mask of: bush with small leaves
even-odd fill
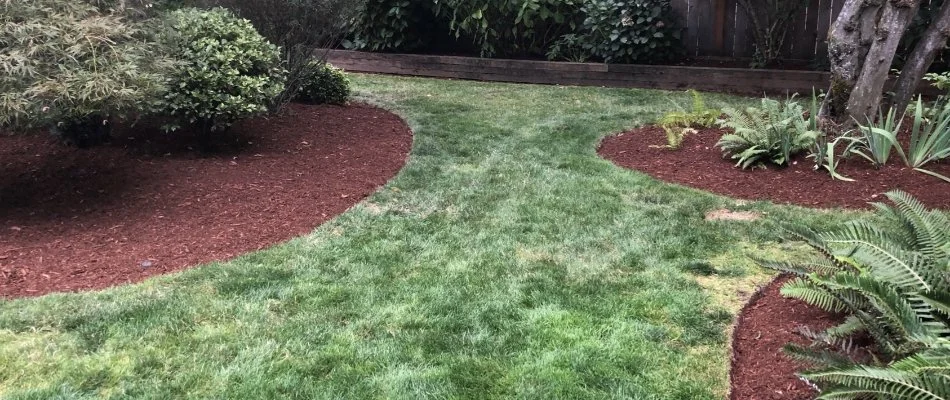
[[[350,95],[350,84],[348,79],[342,70],[334,67],[329,64],[315,61],[310,64],[306,78],[302,86],[298,92],[298,101],[316,104],[344,104],[348,99]]]
[[[174,52],[174,57],[183,64],[169,82],[169,91],[164,95],[162,107],[163,111],[180,121],[200,126],[206,137],[212,132],[226,129],[235,121],[265,113],[284,88],[285,72],[281,65],[279,49],[258,33],[249,21],[236,17],[233,13],[223,8],[205,10],[186,8],[169,13],[170,30],[165,37]]]
[[[148,25],[139,21],[132,21],[88,2],[61,0],[12,0],[0,3],[0,116],[0,125],[14,130],[49,126],[69,140],[81,145],[94,144],[107,135],[109,122],[139,113],[164,90],[168,62],[163,58]]]

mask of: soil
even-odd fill
[[[202,153],[198,134],[178,132],[167,134],[146,127],[115,129],[111,143],[90,149],[69,147],[50,135],[0,136],[0,296],[9,298],[94,289],[144,280],[148,277],[261,249],[306,233],[365,198],[395,175],[406,162],[412,139],[410,128],[398,117],[383,110],[365,105],[337,106],[313,106],[294,104],[281,116],[242,122],[217,139],[214,151]]]
[[[606,138],[598,150],[600,155],[620,166],[640,171],[660,180],[679,184],[735,198],[750,200],[767,200],[780,203],[820,208],[836,207],[858,209],[871,208],[869,202],[885,202],[884,193],[896,189],[901,189],[912,194],[929,207],[946,209],[950,207],[950,183],[906,167],[895,153],[887,166],[876,169],[866,160],[855,157],[841,161],[838,173],[856,180],[852,182],[833,180],[825,170],[815,170],[813,161],[800,154],[787,168],[771,166],[765,169],[743,170],[734,166],[735,161],[723,157],[720,151],[715,145],[725,131],[717,129],[702,129],[686,136],[680,149],[672,150],[662,147],[666,145],[666,136],[661,128],[652,125]],[[927,169],[950,177],[950,163],[944,161],[927,165]]]
[[[818,393],[813,387],[794,374],[809,366],[786,357],[781,348],[788,343],[807,345],[811,341],[799,333],[804,326],[813,331],[819,331],[842,321],[842,317],[830,314],[798,300],[785,298],[778,291],[789,277],[780,277],[754,295],[741,312],[733,338],[730,400],[798,400],[815,398]]]

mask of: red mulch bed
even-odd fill
[[[650,126],[606,138],[599,149],[599,155],[621,166],[642,172],[661,180],[708,191],[735,198],[751,200],[762,200],[813,207],[869,208],[868,202],[880,202],[886,200],[882,194],[894,189],[902,189],[912,194],[928,206],[938,208],[950,208],[950,183],[905,167],[896,153],[887,167],[876,169],[865,160],[856,158],[843,161],[838,172],[857,181],[851,182],[833,180],[827,172],[813,170],[813,161],[800,155],[787,169],[771,166],[766,169],[744,170],[734,167],[734,161],[724,157],[715,145],[724,132],[718,129],[704,129],[695,134],[687,135],[681,148],[677,150],[653,147],[666,145],[665,133],[658,127]],[[950,177],[950,163],[943,162],[927,165],[928,169]]]
[[[841,318],[797,300],[782,297],[778,290],[790,278],[780,277],[758,292],[744,308],[740,315],[733,338],[730,400],[798,400],[815,398],[818,392],[794,374],[808,365],[792,360],[782,353],[782,346],[791,342],[803,345],[808,345],[811,341],[799,333],[803,326],[817,332],[840,322]]]
[[[384,110],[360,104],[347,107],[291,105],[285,115],[241,123],[219,140],[216,151],[202,155],[193,134],[157,132],[153,129],[133,128],[114,133],[112,143],[89,149],[68,148],[48,134],[0,137],[0,297],[23,297],[55,292],[89,290],[138,281],[206,262],[229,259],[306,233],[365,198],[395,175],[406,162],[412,139],[410,129],[400,118]]]

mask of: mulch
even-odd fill
[[[812,160],[800,155],[793,160],[793,165],[785,168],[770,166],[766,169],[743,170],[734,166],[736,162],[724,157],[715,145],[724,132],[718,129],[701,129],[698,133],[687,135],[681,148],[676,150],[657,147],[666,145],[666,136],[660,127],[649,126],[603,139],[598,154],[620,166],[640,171],[663,181],[675,183],[735,198],[749,200],[764,200],[807,207],[865,209],[870,208],[869,202],[885,202],[884,193],[894,189],[902,189],[912,194],[929,207],[950,209],[950,184],[937,178],[907,168],[895,153],[888,165],[878,170],[865,160],[856,157],[842,161],[837,172],[857,181],[851,182],[835,180],[824,170],[816,171]],[[950,177],[950,163],[941,162],[927,165],[928,169]]]
[[[733,335],[730,400],[789,400],[814,399],[818,393],[816,389],[796,376],[796,372],[806,369],[806,364],[792,360],[781,351],[788,342],[807,346],[811,341],[801,334],[803,327],[817,332],[843,321],[841,316],[831,314],[800,301],[783,297],[778,290],[789,278],[784,276],[775,280],[754,295],[741,312]]]
[[[145,127],[117,129],[110,144],[88,149],[69,148],[48,134],[0,137],[0,299],[95,289],[128,283],[261,249],[306,233],[365,198],[395,175],[406,162],[413,135],[404,121],[389,112],[365,105],[337,106],[313,106],[293,104],[283,115],[241,123],[218,139],[213,152],[201,152],[197,135],[181,132],[167,134]]]

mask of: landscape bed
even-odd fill
[[[682,147],[674,150],[665,147],[667,143],[664,131],[659,127],[647,126],[605,138],[599,149],[600,154],[618,165],[648,174],[658,179],[736,198],[750,200],[764,200],[817,208],[836,208],[869,209],[872,202],[885,202],[884,193],[896,189],[907,191],[929,206],[944,209],[950,208],[950,183],[908,168],[895,156],[888,165],[878,169],[865,160],[855,157],[842,161],[837,172],[855,181],[834,180],[824,169],[815,170],[813,161],[802,155],[793,159],[791,166],[783,167],[774,165],[744,170],[735,166],[735,161],[723,156],[716,144],[726,131],[713,128],[700,130],[696,133],[686,135]],[[927,166],[935,172],[950,176],[950,163],[942,162]]]
[[[0,297],[36,296],[52,292],[88,290],[136,281],[203,263],[230,259],[304,234],[363,199],[395,175],[405,162],[411,142],[411,133],[403,121],[391,113],[366,105],[338,106],[310,106],[294,104],[278,116],[245,122],[218,138],[218,147],[206,155],[190,132],[165,133],[141,127],[124,128],[114,133],[114,140],[109,145],[88,149],[68,148],[52,135],[0,136],[0,224],[5,232],[0,238]]]

